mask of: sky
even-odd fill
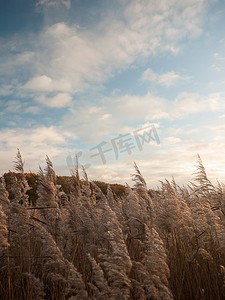
[[[19,147],[25,163],[25,172],[38,172],[39,166],[44,167],[46,154],[52,161],[57,175],[69,175],[77,155],[80,167],[84,166],[90,179],[114,183],[131,184],[131,176],[134,172],[134,161],[138,165],[149,187],[155,188],[160,185],[160,180],[175,178],[179,185],[188,184],[193,178],[193,174],[196,168],[197,154],[201,156],[209,178],[213,182],[224,180],[225,166],[225,1],[207,0],[112,0],[0,0],[0,175],[13,169],[13,162]]]

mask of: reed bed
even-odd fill
[[[6,186],[4,174],[0,180],[0,299],[14,299],[39,300],[43,299],[64,300],[86,299],[107,300],[150,299],[154,300],[185,299],[204,299],[221,300],[225,299],[225,185],[219,182],[216,187],[208,179],[200,157],[199,158],[193,183],[182,187],[178,186],[174,180],[161,182],[161,187],[156,190],[148,190],[145,181],[135,164],[134,187],[127,186],[125,195],[116,196],[109,184],[106,194],[93,182],[89,181],[85,170],[82,179],[77,168],[73,171],[70,192],[66,194],[58,183],[51,160],[47,157],[45,170],[40,169],[37,192],[38,196],[35,204],[31,202],[28,195],[30,189],[24,173],[24,164],[19,150],[14,165],[16,173],[10,173],[10,188]]]

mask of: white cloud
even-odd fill
[[[210,141],[203,140],[187,137],[182,139],[182,143],[174,137],[168,137],[168,140],[162,141],[160,147],[154,149],[151,145],[145,144],[143,147],[143,151],[133,151],[131,156],[127,155],[123,156],[119,155],[118,161],[115,161],[115,157],[107,158],[106,165],[97,165],[93,164],[87,171],[89,178],[96,180],[102,180],[108,182],[118,182],[123,184],[127,182],[132,185],[130,174],[134,174],[133,161],[135,161],[139,167],[147,183],[149,188],[154,188],[160,184],[159,180],[164,181],[166,177],[170,181],[173,175],[177,183],[181,185],[188,184],[190,180],[193,180],[193,175],[197,160],[197,153],[199,153],[206,168],[208,177],[215,183],[217,179],[219,180],[223,180],[225,174],[224,170],[225,160],[223,153],[223,150],[225,146],[225,140],[219,142],[213,139]],[[92,163],[92,161],[87,160],[86,163]]]
[[[186,80],[190,78],[188,77],[182,76],[173,71],[172,71],[165,73],[159,74],[153,71],[152,69],[148,68],[149,69],[145,70],[142,76],[142,80],[145,81],[155,82],[157,84],[162,86],[169,87],[176,85],[177,82],[181,80]]]
[[[100,118],[101,120],[105,120],[111,118],[112,115],[110,114],[103,114]]]
[[[27,107],[24,111],[25,113],[32,114],[36,114],[40,112],[40,107],[36,106],[29,106],[31,107]]]
[[[127,181],[133,171],[131,160],[135,160],[149,183],[174,175],[181,181],[191,175],[191,169],[195,161],[196,151],[201,152],[206,159],[225,162],[222,156],[224,143],[217,140],[222,137],[223,128],[214,130],[218,132],[211,141],[204,141],[204,134],[198,135],[203,141],[192,136],[193,126],[186,130],[167,130],[165,123],[179,118],[189,122],[188,117],[208,111],[223,113],[224,108],[224,95],[220,93],[203,97],[197,94],[182,93],[173,101],[149,93],[142,96],[128,95],[119,96],[116,89],[113,96],[98,101],[93,97],[90,101],[78,102],[75,109],[72,105],[72,95],[86,91],[90,88],[96,89],[118,72],[134,67],[137,63],[150,57],[165,55],[165,51],[176,55],[182,45],[182,41],[198,37],[202,32],[205,8],[210,1],[178,0],[166,1],[120,0],[120,7],[108,12],[89,28],[88,22],[81,28],[74,24],[61,22],[47,27],[35,35],[29,34],[25,37],[19,34],[8,41],[1,39],[1,55],[0,72],[6,83],[1,89],[3,95],[24,95],[46,106],[60,108],[69,106],[70,113],[65,116],[60,128],[43,126],[32,129],[17,128],[17,119],[12,119],[15,130],[4,129],[0,131],[1,154],[2,160],[1,170],[7,170],[8,162],[15,156],[16,148],[20,148],[25,159],[32,168],[42,162],[45,155],[61,160],[61,174],[66,174],[65,159],[69,146],[75,151],[71,141],[76,138],[81,138],[88,143],[99,144],[106,136],[109,140],[115,134],[130,133],[140,125],[161,121],[164,126],[157,129],[160,137],[162,132],[162,144],[157,148],[151,146],[117,163],[104,167],[90,170],[93,179],[97,178],[109,181]],[[172,71],[160,74],[147,69],[142,79],[153,81],[160,85],[170,87],[187,77]],[[36,5],[48,12],[55,8],[70,8],[70,1],[62,0],[39,0]],[[5,110],[19,114],[23,110],[30,113],[38,113],[42,107],[27,102],[22,106],[17,102],[12,103]],[[222,154],[216,157],[219,150]],[[16,88],[19,93],[15,93]]]
[[[44,91],[48,92],[55,91],[71,91],[71,87],[70,82],[62,78],[63,79],[55,80],[56,81],[53,80],[49,77],[45,75],[41,75],[43,76],[38,76],[33,78],[26,83],[23,87],[25,89],[36,91]]]
[[[217,93],[213,93],[209,95],[208,100],[209,105],[213,112],[214,111],[221,111],[225,110],[225,94],[219,93],[219,92]]]
[[[165,52],[177,53],[180,41],[187,38],[193,38],[200,35],[203,22],[204,9],[209,1],[197,1],[187,0],[182,2],[178,0],[170,1],[151,1],[143,0],[137,1],[132,1],[118,1],[120,14],[116,9],[108,11],[105,16],[101,18],[90,28],[80,28],[76,25],[71,25],[61,22],[45,28],[39,35],[30,35],[26,40],[18,41],[18,36],[15,42],[17,49],[21,54],[15,61],[14,56],[6,49],[6,62],[0,68],[6,72],[15,74],[15,67],[21,67],[21,63],[25,61],[23,67],[29,70],[32,75],[24,86],[28,90],[55,91],[79,93],[90,87],[95,88],[103,83],[111,77],[118,71],[123,70],[134,64],[139,60]],[[174,72],[158,75],[159,84],[170,86],[183,77]],[[69,1],[39,0],[37,5],[52,6],[59,4],[69,7]],[[12,40],[7,47],[12,47]],[[30,62],[25,64],[26,59]]]
[[[33,78],[27,82],[24,86],[24,88],[30,89],[32,90],[51,91],[54,89],[51,87],[52,83],[52,79],[45,75],[41,75],[43,76],[40,76]]]
[[[37,128],[29,129],[5,129],[0,131],[1,143],[4,143],[5,146],[10,148],[13,147],[18,147],[22,143],[27,145],[30,143],[37,146],[40,145],[44,143],[61,144],[65,144],[66,142],[64,135],[60,134],[54,126],[46,127],[42,126]]]
[[[149,188],[155,187],[160,184],[158,180],[171,179],[173,175],[178,184],[187,183],[192,177],[197,158],[197,153],[200,153],[206,168],[208,176],[214,183],[216,179],[220,180],[224,178],[224,171],[225,159],[223,154],[223,150],[225,146],[225,138],[218,140],[219,135],[222,135],[224,131],[224,126],[211,128],[213,136],[209,141],[206,137],[200,140],[199,136],[195,138],[190,135],[184,137],[182,132],[182,144],[176,136],[170,136],[162,140],[159,148],[146,144],[143,147],[143,151],[136,151],[132,152],[131,156],[125,155],[119,155],[117,162],[113,156],[108,160],[106,165],[93,165],[87,171],[89,178],[111,182],[123,183],[127,182],[131,185],[130,174],[134,173],[133,164],[133,160],[137,163],[142,173],[145,178]],[[66,158],[69,152],[74,154],[77,153],[75,147],[68,148],[68,141],[74,136],[68,131],[62,130],[62,128],[42,126],[34,129],[22,129],[13,130],[5,129],[0,131],[0,153],[2,160],[0,172],[7,172],[9,163],[12,160],[11,169],[13,166],[13,161],[16,153],[16,149],[19,147],[25,161],[25,170],[36,172],[40,163],[44,167],[44,160],[46,153],[52,159],[57,174],[70,174],[66,164]],[[86,163],[92,163],[92,161],[86,161]],[[200,136],[205,136],[200,133]]]
[[[0,95],[4,97],[5,96],[6,96],[10,95],[14,93],[15,86],[12,84],[4,84],[6,85],[2,85],[0,88]]]
[[[214,55],[213,55],[216,60],[223,61],[225,60],[225,57],[222,56],[218,53],[214,53]]]
[[[90,103],[90,109],[88,104],[76,108],[76,110],[70,110],[70,114],[66,115],[63,121],[63,126],[68,127],[73,127],[78,132],[81,139],[87,143],[100,143],[103,139],[112,137],[112,135],[132,132],[134,129],[134,122],[141,124],[149,122],[151,123],[159,117],[163,119],[164,118],[171,119],[173,116],[169,114],[169,104],[165,99],[154,96],[149,93],[146,96],[140,97],[132,95],[128,95],[112,98],[107,98],[99,104],[101,106],[92,108]],[[102,122],[104,118],[104,127]]]
[[[36,98],[36,102],[37,101],[42,104],[50,107],[57,108],[61,108],[70,106],[72,103],[72,99],[70,95],[66,93],[60,93],[55,96],[51,98],[47,98],[44,96],[40,96]]]
[[[110,98],[106,98],[99,102],[99,104],[93,107],[91,103],[85,103],[84,105],[80,105],[74,109],[70,109],[70,113],[66,115],[63,121],[63,126],[68,127],[73,127],[79,133],[80,137],[86,140],[86,141],[99,142],[106,137],[110,137],[112,134],[127,133],[134,125],[134,123],[142,124],[148,122],[152,123],[154,120],[163,119],[170,119],[174,116],[169,114],[170,110],[170,103],[164,99],[148,93],[142,97],[131,95],[127,95]],[[104,119],[104,127],[102,122]]]
[[[6,102],[6,106],[4,112],[6,112],[11,113],[20,111],[22,107],[22,103],[21,105],[20,101],[15,100],[11,100]]]
[[[22,64],[26,63],[31,62],[31,61],[34,57],[34,52],[30,51],[26,51],[22,53],[19,53],[16,57],[16,61],[17,59],[18,64]]]
[[[20,149],[26,163],[25,166],[28,172],[30,167],[32,171],[37,172],[40,164],[44,163],[45,156],[48,155],[52,159],[59,161],[61,160],[65,160],[67,154],[69,150],[67,149],[68,138],[71,138],[71,133],[53,126],[48,127],[42,126],[37,128],[29,129],[20,128],[14,129],[2,129],[0,132],[0,151],[1,161],[0,172],[7,172],[10,161],[14,162],[13,161],[16,154],[18,148]],[[72,138],[75,138],[73,135]],[[13,166],[13,162],[11,165]]]
[[[59,8],[61,4],[62,5],[63,5],[68,9],[70,9],[71,5],[71,0],[38,0],[36,4],[37,9],[38,8],[45,7],[50,8],[55,7]]]
[[[198,36],[202,33],[201,25],[203,21],[204,11],[206,5],[208,1],[194,1],[190,0],[182,1],[168,1],[164,0],[154,1],[143,0],[137,1],[128,1],[129,0],[123,2],[126,7],[125,14],[132,29],[137,32],[142,32],[142,36],[147,38],[150,34],[153,38],[150,43],[157,45],[159,49],[163,46],[169,50],[171,50],[174,46],[176,41],[185,37],[189,37],[193,38]],[[163,35],[165,40],[161,39]],[[140,41],[144,43],[144,39]]]
[[[188,130],[189,135],[196,134],[196,128],[193,128],[191,124],[190,118],[210,112],[219,113],[225,112],[224,101],[224,95],[219,93],[216,97],[214,94],[204,97],[196,93],[190,93],[184,92],[179,94],[175,100],[168,100],[150,93],[142,96],[129,95],[129,94],[121,96],[105,98],[100,101],[94,107],[90,101],[90,103],[80,104],[74,109],[70,109],[69,113],[64,116],[62,123],[65,128],[71,128],[71,130],[78,132],[83,143],[99,143],[106,138],[110,138],[116,134],[133,132],[132,131],[137,124],[174,122],[178,119],[189,123],[189,128],[185,130],[184,134]],[[172,131],[167,133],[170,136],[176,134]],[[102,122],[104,118],[104,127]]]
[[[176,144],[182,141],[180,140],[182,139],[175,137],[168,137],[163,139],[163,143],[170,144]]]
[[[181,118],[182,118],[186,115],[194,114],[210,110],[207,100],[203,97],[196,93],[192,93],[182,92],[177,97],[173,103],[173,107],[174,117]]]

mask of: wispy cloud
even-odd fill
[[[64,159],[68,150],[68,139],[72,137],[74,139],[76,138],[74,134],[73,135],[69,132],[64,129],[58,127],[52,126],[48,127],[44,126],[39,126],[41,127],[23,129],[25,128],[8,129],[8,128],[0,130],[0,149],[1,163],[0,172],[6,171],[8,168],[9,161],[12,161],[15,155],[17,147],[18,149],[19,147],[23,155],[26,160],[26,170],[29,171],[29,165],[36,172],[40,163],[42,163],[46,155],[48,155],[54,159]]]
[[[156,149],[149,147],[121,161],[111,162],[106,166],[98,166],[87,171],[91,177],[109,181],[129,181],[129,174],[133,172],[132,160],[137,161],[143,171],[144,175],[149,182],[160,179],[172,174],[181,179],[190,175],[197,151],[212,160],[217,158],[215,153],[225,148],[222,138],[223,127],[216,127],[205,136],[205,131],[196,125],[209,115],[224,115],[224,93],[219,91],[202,93],[198,83],[191,88],[187,81],[190,77],[185,74],[191,74],[194,82],[196,73],[201,76],[200,69],[193,72],[186,60],[189,46],[198,43],[192,40],[202,36],[201,42],[207,35],[202,35],[206,13],[211,0],[194,1],[190,0],[181,1],[121,0],[105,5],[105,1],[98,1],[99,5],[91,5],[91,12],[87,16],[82,1],[56,0],[37,0],[35,8],[44,14],[45,26],[38,25],[35,32],[19,32],[15,35],[0,40],[0,71],[1,121],[4,127],[11,126],[0,131],[1,155],[3,163],[1,165],[2,171],[8,169],[7,164],[15,155],[17,147],[21,148],[24,157],[31,167],[43,159],[46,153],[56,162],[63,175],[68,173],[65,159],[68,152],[76,152],[77,148],[94,146],[106,139],[121,134],[130,132],[149,123],[157,123],[162,144]],[[223,50],[213,49],[210,55],[215,52],[214,61],[209,61],[222,66]],[[155,84],[154,92],[148,93],[145,89],[148,83]],[[144,87],[133,84],[135,79],[138,84],[143,71],[142,80],[147,83]],[[179,85],[177,89],[168,89],[168,98],[161,86],[170,87]],[[73,8],[81,9],[83,20],[74,12]],[[225,162],[220,154],[221,163]],[[218,123],[224,120],[218,117]]]
[[[221,61],[225,61],[225,57],[222,56],[218,53],[214,53],[214,55],[213,55],[215,59]]]
[[[145,81],[153,82],[159,85],[167,87],[175,86],[178,82],[182,80],[187,80],[191,78],[187,76],[182,76],[177,73],[173,71],[168,72],[160,74],[156,72],[154,72],[151,68],[147,68],[149,69],[145,70],[142,76],[142,80]]]
[[[25,89],[31,90],[34,91],[50,92],[55,91],[71,91],[71,87],[70,82],[67,81],[63,79],[55,80],[56,81],[53,80],[49,77],[45,75],[41,75],[43,76],[38,76],[33,78],[26,83],[23,87]]]
[[[181,139],[176,137],[172,137],[174,136],[170,137],[164,138],[163,143],[170,144],[176,144],[182,141],[181,140]]]
[[[28,114],[38,114],[40,111],[40,107],[38,106],[30,106],[26,108],[25,108],[24,112]]]
[[[58,94],[57,94],[53,97],[48,97],[48,98],[44,96],[40,96],[36,98],[36,102],[37,101],[40,103],[49,107],[57,108],[61,108],[70,106],[72,103],[72,99],[70,95],[66,93],[60,93]]]
[[[194,2],[190,0],[184,2],[176,1],[172,3],[165,1],[156,2],[143,0],[138,2],[134,1],[119,1],[120,8],[120,15],[117,10],[108,12],[106,16],[97,21],[92,27],[80,28],[76,25],[61,22],[47,27],[38,34],[30,34],[26,37],[17,36],[9,41],[2,41],[4,58],[0,71],[11,78],[18,74],[30,74],[24,86],[29,90],[56,91],[76,93],[82,92],[91,86],[101,85],[118,71],[124,70],[141,59],[151,56],[155,56],[164,52],[179,52],[179,42],[188,37],[192,38],[201,34],[206,1],[198,1]],[[155,74],[160,84],[171,85],[181,77],[175,71],[160,76]],[[69,1],[39,0],[36,5],[54,6],[58,3],[69,7]],[[20,75],[15,79],[20,80]],[[23,80],[27,77],[23,76]]]
[[[63,5],[68,9],[70,9],[71,5],[71,0],[38,0],[36,3],[36,8],[40,8],[38,9],[45,7],[43,8],[47,7],[48,8],[55,7],[59,8],[62,4]]]
[[[143,96],[129,95],[130,94],[114,97],[105,98],[100,101],[94,107],[91,102],[89,103],[81,104],[74,109],[71,109],[65,116],[62,123],[65,128],[72,128],[78,132],[81,139],[87,143],[98,143],[107,136],[109,137],[115,134],[123,133],[133,129],[134,130],[137,124],[161,122],[172,122],[178,120],[185,120],[196,115],[209,112],[222,112],[224,109],[223,101],[224,97],[223,94],[217,95],[218,96],[212,94],[207,97],[204,97],[198,94],[183,92],[179,94],[173,101],[160,97],[149,92]]]

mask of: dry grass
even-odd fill
[[[86,173],[81,186],[78,170],[74,171],[70,195],[65,195],[60,189],[51,161],[47,157],[45,170],[40,170],[40,180],[38,190],[38,199],[35,207],[30,204],[27,193],[29,189],[24,173],[22,157],[18,151],[15,167],[20,176],[11,173],[10,190],[7,191],[3,176],[0,181],[0,299],[53,299],[57,300],[70,299],[94,299],[98,300],[117,299],[163,299],[205,299],[220,300],[225,299],[225,193],[224,185],[213,186],[206,176],[204,167],[199,156],[195,182],[187,188],[179,188],[174,181],[164,181],[160,190],[148,192],[145,181],[136,165],[134,178],[135,184],[133,188],[127,187],[125,196],[117,198],[108,186],[106,197],[95,184],[89,182]],[[9,192],[12,196],[9,202]]]

